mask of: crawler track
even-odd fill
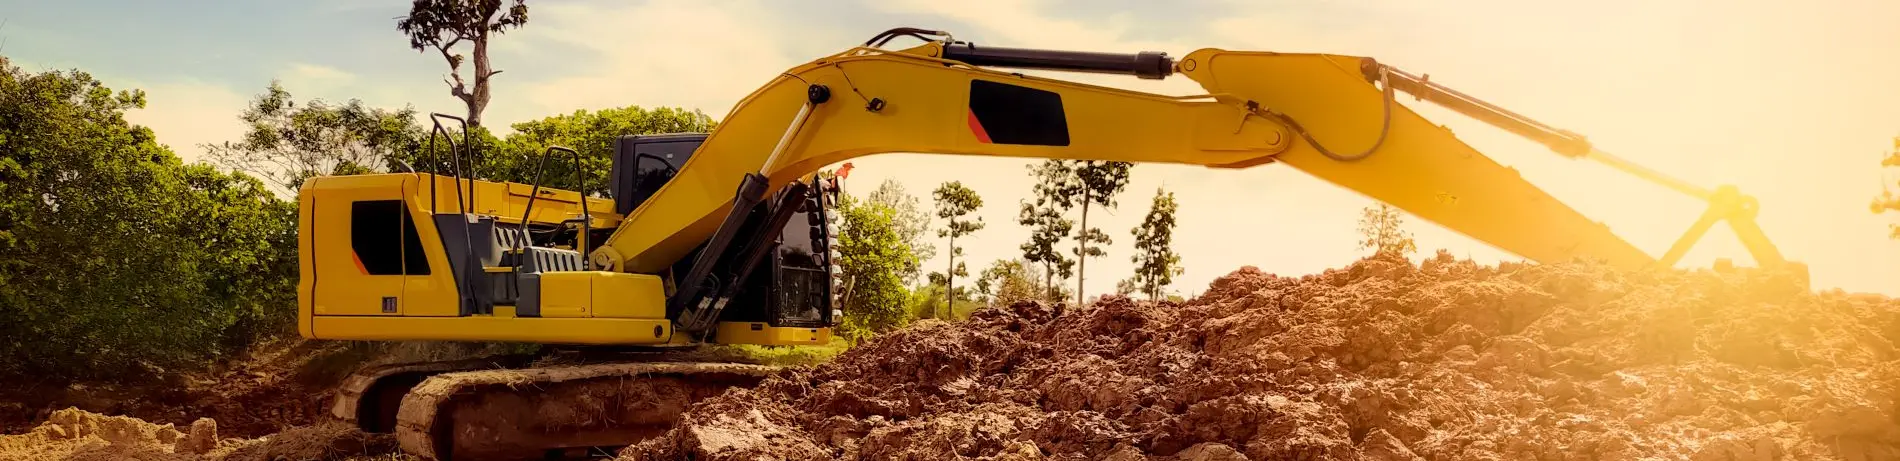
[[[624,447],[668,430],[690,404],[737,386],[753,386],[778,369],[770,366],[731,363],[659,362],[651,363],[612,363],[521,369],[498,369],[444,372],[428,376],[402,396],[394,429],[401,447],[410,454],[432,460],[469,459],[543,459],[553,452]]]
[[[385,433],[394,431],[398,406],[406,393],[429,377],[441,373],[500,368],[520,368],[532,362],[536,357],[529,355],[510,355],[448,361],[388,364],[366,368],[353,373],[338,387],[336,396],[332,402],[331,415],[339,420],[353,422],[363,431],[376,433]]]

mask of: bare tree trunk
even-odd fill
[[[474,89],[463,98],[468,110],[467,120],[470,127],[480,126],[482,113],[490,100],[489,80],[492,73],[486,46],[489,37],[485,29],[474,39],[472,53],[475,67],[474,76]]]
[[[1045,267],[1045,290],[1044,299],[1052,303],[1056,301],[1056,293],[1054,289],[1053,283],[1054,266],[1050,263],[1046,261],[1042,263]]]
[[[953,231],[949,239],[949,253],[948,257],[949,265],[945,274],[946,282],[945,297],[946,303],[945,308],[946,312],[954,311],[951,306],[954,301],[954,290],[953,292],[956,247],[954,244],[955,235]],[[956,228],[954,220],[952,220],[949,227],[954,230]],[[947,314],[939,319],[949,319]]]
[[[1078,268],[1076,274],[1078,278],[1077,301],[1076,307],[1081,308],[1084,304],[1084,285],[1086,266],[1086,260],[1088,256],[1088,248],[1087,243],[1091,236],[1087,221],[1089,208],[1089,194],[1085,191],[1080,222],[1080,232],[1078,240]]]

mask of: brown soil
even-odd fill
[[[486,370],[440,374],[414,388],[398,415],[398,425],[409,430],[397,431],[397,439],[406,452],[428,459],[536,459],[547,449],[564,448],[586,452],[591,447],[605,446],[618,447],[662,433],[671,427],[691,403],[718,395],[730,387],[756,386],[774,367],[712,363],[637,363],[629,364],[590,364],[526,370]]]
[[[1183,304],[1110,300],[1070,313],[1030,303],[981,311],[962,324],[929,322],[861,344],[826,365],[783,371],[754,389],[737,389],[697,404],[666,435],[622,451],[622,459],[1042,459],[1597,460],[1686,459],[1698,461],[1803,459],[1900,460],[1900,302],[1885,297],[1805,290],[1776,275],[1722,271],[1622,273],[1583,264],[1483,267],[1441,254],[1420,264],[1370,259],[1318,275],[1282,278],[1247,267],[1215,281],[1203,297]]]
[[[327,415],[329,402],[338,382],[360,367],[380,363],[450,359],[494,355],[504,347],[499,345],[427,342],[353,343],[341,341],[312,341],[293,337],[258,345],[239,357],[202,372],[163,374],[161,379],[115,383],[81,383],[59,386],[29,384],[0,390],[0,433],[12,434],[29,431],[60,409],[75,408],[101,414],[122,415],[153,422],[186,426],[202,416],[217,420],[224,435],[254,439],[294,427],[315,425]]]
[[[98,413],[131,416],[150,421],[185,426],[200,416],[216,419],[227,436],[257,437],[295,426],[316,422],[330,386],[342,376],[332,366],[339,359],[359,361],[344,343],[291,339],[261,346],[217,370],[170,376],[152,381],[113,383],[82,383],[53,388],[31,386],[0,392],[5,411],[0,411],[0,434],[27,431],[59,409],[76,408]]]
[[[388,435],[363,434],[347,426],[332,424],[293,428],[281,433],[258,439],[219,438],[217,421],[203,417],[184,429],[168,424],[155,424],[126,416],[107,416],[76,409],[55,411],[46,422],[23,434],[0,436],[0,460],[19,461],[96,461],[119,460],[168,461],[213,461],[337,460],[355,457],[384,455],[396,452],[396,441]]]

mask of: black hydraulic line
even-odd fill
[[[1129,74],[1145,79],[1161,79],[1173,74],[1174,60],[1162,52],[1147,51],[1131,54],[993,47],[982,47],[966,42],[944,44],[944,58],[978,66],[1036,69],[1081,72]]]
[[[668,302],[668,312],[686,312],[694,303],[698,303],[706,289],[706,280],[711,271],[757,204],[761,201],[769,183],[766,177],[757,173],[748,173],[742,179],[729,212],[705,246],[695,258],[678,285],[678,290]]]
[[[927,42],[932,40],[925,35],[936,36],[948,36],[947,32],[910,27],[901,27],[888,30],[877,35],[868,40],[863,44],[866,46],[881,46],[887,43],[892,39],[902,36],[907,36],[914,37]]]
[[[1496,127],[1543,144],[1559,154],[1571,157],[1582,157],[1590,153],[1592,146],[1583,136],[1542,123],[1528,117],[1410,73],[1366,59],[1362,64],[1362,71],[1368,80],[1385,79],[1386,85]]]
[[[696,309],[680,316],[688,333],[707,331],[716,320],[728,302],[719,298],[729,298],[737,295],[762,258],[773,246],[782,229],[798,211],[807,191],[807,186],[800,182],[793,182],[781,190],[778,199],[774,201],[771,214],[762,227],[758,229],[739,254],[739,260],[731,279],[722,290],[709,294],[717,298],[706,309]]]

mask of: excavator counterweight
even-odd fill
[[[1175,58],[1159,51],[1124,54],[978,46],[926,29],[901,28],[778,74],[745,98],[709,133],[627,134],[616,141],[607,197],[524,184],[483,180],[467,169],[469,140],[457,146],[438,116],[435,132],[451,144],[452,159],[419,172],[313,178],[300,189],[299,327],[303,336],[316,339],[540,342],[557,350],[641,348],[655,355],[577,366],[535,362],[535,357],[383,366],[361,372],[344,389],[333,413],[372,431],[393,431],[413,455],[445,460],[455,453],[506,456],[633,443],[703,395],[756,382],[773,368],[683,358],[677,352],[706,344],[814,345],[827,343],[844,319],[837,239],[837,182],[815,173],[829,165],[880,152],[1182,164],[1231,169],[1281,163],[1535,262],[1594,260],[1629,269],[1670,267],[1714,223],[1728,221],[1762,268],[1804,270],[1784,259],[1754,222],[1756,202],[1731,187],[1702,189],[1603,152],[1583,138],[1363,56],[1200,49]],[[1595,160],[1710,202],[1711,208],[1659,259],[1559,201],[1396,100],[1402,91],[1532,140],[1568,157]],[[1030,76],[999,68],[1123,74],[1144,79],[1188,77],[1207,91],[1197,96],[1158,95]],[[881,47],[899,36],[923,39],[923,44],[898,51]],[[566,415],[610,415],[575,426],[559,420]],[[627,405],[665,392],[659,403]]]

